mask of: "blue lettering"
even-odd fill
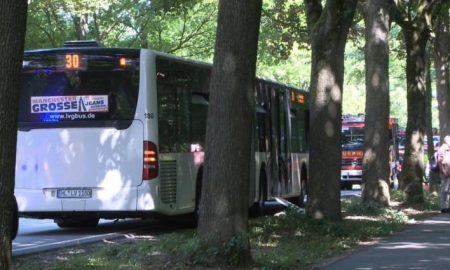
[[[71,108],[70,102],[64,102],[64,109],[66,110],[70,109],[70,106]]]
[[[102,100],[98,100],[94,101],[89,101],[85,104],[88,105],[103,105],[104,103],[104,101]]]
[[[73,110],[82,109],[86,110],[86,108],[83,108],[84,104],[78,102],[80,101],[67,101],[65,102],[55,102],[49,103],[33,104],[31,107],[31,112],[33,113],[54,112],[58,111],[59,112],[66,110]]]
[[[39,104],[34,104],[32,107],[32,112],[39,112]]]
[[[87,111],[87,110],[83,102],[83,99],[80,97],[78,104],[79,102],[79,111]]]

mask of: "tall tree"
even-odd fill
[[[368,0],[365,10],[366,38],[366,49],[365,53],[366,71],[366,108],[364,144],[363,175],[362,199],[364,203],[374,202],[385,205],[389,205],[390,198],[389,191],[389,132],[388,125],[390,108],[389,93],[389,44],[390,22],[390,7],[389,0]]]
[[[407,113],[406,140],[403,169],[400,177],[399,188],[405,192],[407,201],[415,200],[422,201],[423,197],[422,180],[424,176],[424,164],[423,160],[424,152],[424,144],[425,122],[426,108],[425,104],[426,100],[426,67],[427,57],[426,48],[430,33],[429,25],[432,7],[433,2],[439,2],[431,0],[413,0],[400,2],[393,9],[394,20],[401,26],[405,40],[407,57],[406,64],[407,90]]]
[[[436,88],[438,105],[439,119],[439,127],[442,140],[444,135],[450,134],[450,96],[449,73],[449,57],[450,53],[449,44],[450,37],[449,32],[449,13],[448,9],[450,4],[447,3],[447,8],[442,8],[441,12],[437,13],[437,18],[435,26],[435,30],[436,36],[434,42],[434,62],[436,73]]]
[[[206,245],[222,251],[231,241],[238,242],[240,248],[238,254],[231,254],[221,251],[216,257],[218,262],[228,262],[228,255],[238,256],[233,258],[234,263],[246,263],[251,259],[248,235],[249,180],[250,174],[252,112],[254,111],[254,91],[257,48],[262,0],[220,0],[215,50],[214,63],[210,88],[210,104],[208,114],[204,176],[200,206],[199,235]]]
[[[25,31],[26,26],[27,0],[22,0],[12,1],[2,0],[0,3],[0,34],[2,38],[0,41],[0,124],[1,128],[0,132],[0,166],[1,170],[0,191],[0,207],[1,211],[0,218],[0,269],[11,269],[11,241],[13,218],[13,204],[15,165],[16,137],[17,131],[17,115],[19,98],[20,82],[20,78],[23,54]]]
[[[306,0],[307,20],[311,41],[312,54],[310,87],[311,91],[310,134],[310,179],[308,187],[309,192],[307,206],[307,213],[315,219],[341,219],[340,193],[341,147],[342,100],[344,67],[344,54],[347,35],[355,12],[357,0],[327,0],[323,8],[321,0]]]

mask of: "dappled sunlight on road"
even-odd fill
[[[430,243],[406,242],[395,242],[393,243],[385,244],[377,249],[381,249],[393,250],[397,249],[433,249],[446,248],[450,248],[450,243],[448,244],[438,244]]]
[[[322,269],[335,269],[339,270],[344,269],[396,269],[400,270],[407,269],[427,269],[431,270],[438,269],[450,269],[450,215],[446,214],[437,214],[406,228],[406,230],[383,239],[371,246],[357,251],[326,266]]]
[[[436,225],[437,224],[444,225],[448,225],[450,229],[450,220],[427,220],[422,222],[424,224],[432,224]]]

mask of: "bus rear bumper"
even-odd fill
[[[143,218],[158,217],[162,216],[162,215],[153,211],[72,211],[74,212],[54,211],[55,212],[45,211],[40,212],[36,211],[31,212],[19,212],[19,217],[25,218],[42,219],[79,219],[99,218],[104,219],[115,219],[138,218]]]
[[[342,182],[346,182],[361,183],[362,179],[362,170],[342,170],[341,173],[341,180]]]
[[[90,191],[86,194],[78,193],[82,196],[87,196],[87,198],[78,197],[76,198],[60,198],[59,192],[59,188],[31,189],[15,189],[15,195],[17,199],[19,213],[26,213],[39,212],[43,213],[50,212],[88,212],[119,211],[117,212],[133,211],[137,211],[137,187],[133,187],[129,188],[124,188],[119,192],[110,192],[106,190],[98,188],[92,189],[83,188]],[[79,196],[74,191],[75,196]]]

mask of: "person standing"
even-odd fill
[[[439,148],[436,153],[436,160],[438,164],[439,168],[439,172],[441,180],[440,199],[441,213],[450,213],[449,204],[450,180],[450,135],[445,136],[442,144]]]

